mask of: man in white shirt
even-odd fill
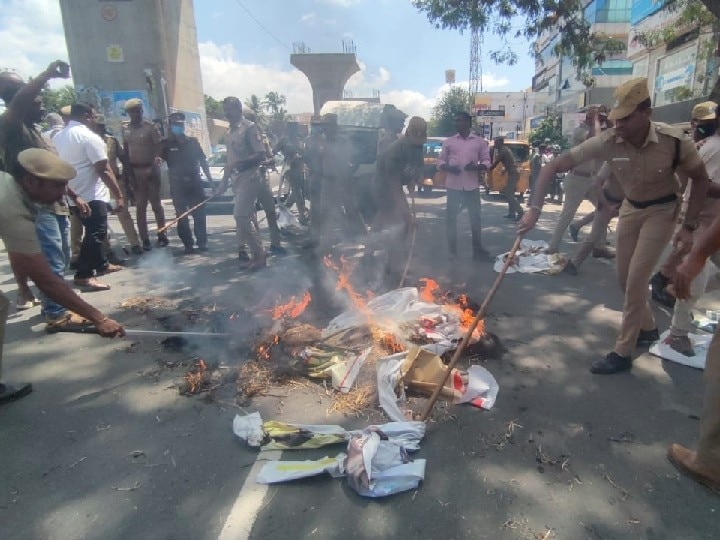
[[[71,164],[77,172],[77,176],[70,182],[70,187],[89,204],[90,213],[73,206],[71,211],[80,218],[85,232],[77,264],[77,268],[74,281],[76,285],[92,290],[109,290],[109,286],[98,281],[95,277],[120,270],[120,266],[109,264],[102,247],[107,235],[107,213],[111,192],[119,208],[124,207],[124,201],[115,177],[108,163],[106,146],[103,140],[89,128],[95,116],[91,106],[81,103],[76,103],[71,107],[70,121],[66,127],[52,139],[61,158]]]

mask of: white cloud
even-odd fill
[[[218,45],[213,42],[204,42],[199,44],[200,60],[204,89],[205,93],[219,99],[233,94],[243,100],[254,94],[262,96],[273,90],[287,96],[287,109],[292,113],[312,111],[312,91],[306,76],[296,69],[287,70],[265,65],[241,63],[236,58],[235,51],[232,45]]]
[[[68,55],[58,0],[11,0],[3,3],[0,21],[0,68],[12,69],[25,78],[35,75],[46,68],[50,62],[56,59],[67,59]],[[65,85],[67,81],[61,81],[54,84]]]
[[[317,17],[316,13],[312,12],[308,12],[310,13],[306,13],[301,16],[299,22],[304,23],[310,23],[314,22],[317,18]]]

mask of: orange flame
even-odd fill
[[[196,363],[192,372],[189,372],[184,375],[184,379],[188,385],[188,393],[193,394],[197,392],[201,387],[203,383],[204,374],[207,370],[207,366],[203,359],[199,359]]]
[[[327,255],[323,258],[325,266],[333,270],[338,273],[338,280],[336,286],[336,290],[341,291],[345,291],[351,301],[356,308],[362,312],[366,311],[367,302],[363,296],[355,290],[350,281],[350,277],[354,266],[343,256],[340,257],[340,265],[338,265]]]
[[[270,340],[265,343],[262,343],[256,347],[256,355],[258,359],[266,361],[270,359],[271,353],[272,348],[279,343],[279,335],[274,335]]]
[[[380,336],[378,341],[383,348],[390,353],[393,354],[406,351],[407,349],[404,344],[403,344],[397,340],[396,336],[390,333],[384,333],[380,335]]]
[[[434,280],[430,278],[422,278],[418,281],[424,282],[426,284],[420,292],[420,301],[431,303],[435,301],[435,294],[439,289],[439,284]]]
[[[295,296],[291,297],[290,301],[285,304],[278,305],[272,310],[272,319],[276,320],[283,317],[296,318],[305,311],[305,310],[310,303],[312,298],[309,291],[305,291],[301,299],[297,300]]]

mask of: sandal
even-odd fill
[[[120,265],[109,263],[102,270],[98,271],[97,272],[97,276],[101,276],[120,271],[124,269],[124,267]]]
[[[90,291],[106,291],[111,289],[110,285],[99,282],[96,278],[92,277],[85,279],[74,279],[74,284],[79,287],[86,289]]]

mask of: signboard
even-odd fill
[[[505,117],[505,110],[497,109],[477,109],[477,117]]]
[[[635,25],[647,17],[664,8],[666,2],[662,0],[635,0],[632,2],[631,13],[631,17],[630,21],[631,25]]]
[[[453,69],[448,69],[450,70],[445,70],[445,80],[446,84],[454,84],[456,81],[456,71]]]
[[[531,117],[530,122],[530,128],[533,130],[538,129],[542,123],[545,118],[544,114],[539,116]]]

